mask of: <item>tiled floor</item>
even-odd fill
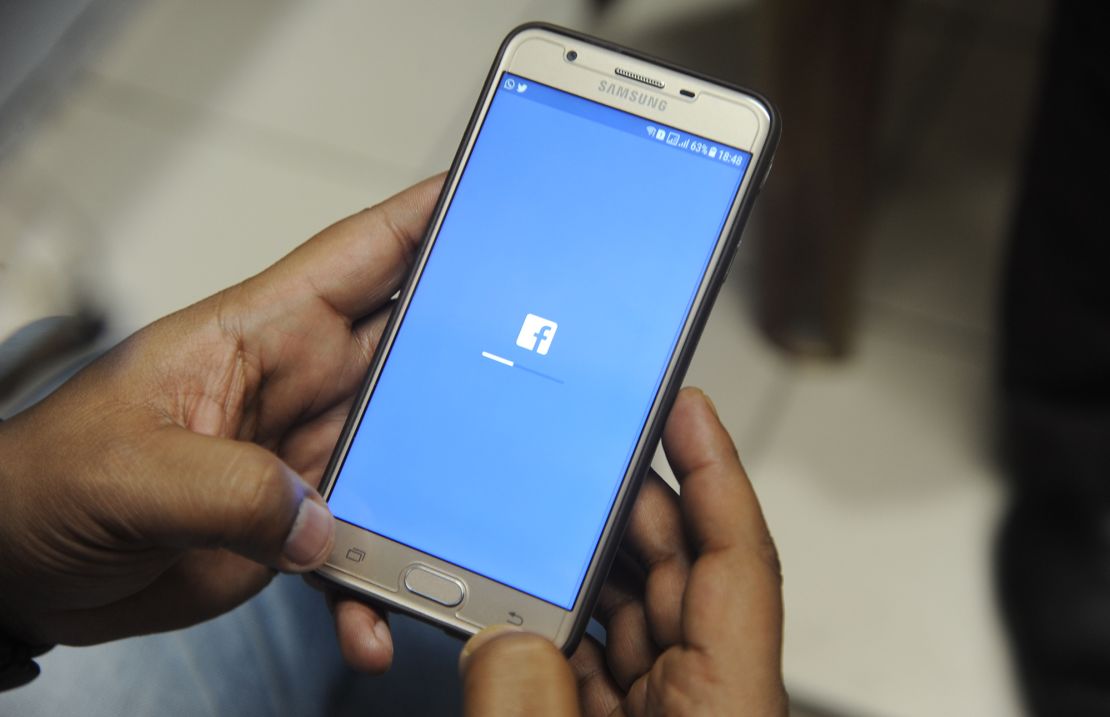
[[[949,75],[912,147],[900,147],[896,123],[886,151],[897,171],[878,201],[865,280],[863,323],[857,352],[842,365],[794,363],[769,348],[752,328],[742,266],[721,296],[688,378],[712,392],[747,461],[783,556],[787,610],[786,672],[791,689],[804,702],[842,715],[1004,715],[1018,712],[989,588],[989,541],[1004,489],[989,452],[993,295],[1038,47],[1040,5],[1030,0],[1018,10],[1001,2],[979,19],[955,74]],[[0,165],[0,226],[9,261],[78,282],[107,310],[121,334],[262,268],[325,224],[447,166],[498,40],[525,19],[544,18],[588,29],[593,22],[585,8],[555,0],[397,3],[182,0],[135,6],[57,105]],[[913,76],[936,45],[943,19],[963,10],[935,0],[908,4],[900,22],[893,77]],[[659,2],[626,3],[599,24],[607,33],[666,51],[673,15]],[[23,302],[0,311],[1,329],[68,301],[40,282],[24,287]],[[713,12],[747,27],[746,12],[707,0],[697,22],[722,28]],[[58,267],[32,254],[42,237],[74,258]],[[891,116],[897,118],[902,94],[893,80]]]

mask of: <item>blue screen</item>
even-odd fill
[[[336,517],[567,609],[572,608],[694,298],[750,160],[747,153],[506,73],[497,89],[421,277],[328,501]]]

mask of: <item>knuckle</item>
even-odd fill
[[[604,623],[612,623],[623,619],[627,619],[629,608],[636,608],[636,601],[631,595],[625,594],[617,594],[612,597],[602,600],[598,605],[595,612],[598,618]]]

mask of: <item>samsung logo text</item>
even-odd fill
[[[617,97],[630,103],[647,107],[661,112],[667,109],[667,100],[640,90],[605,80],[601,80],[598,89],[602,93]]]

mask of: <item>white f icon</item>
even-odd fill
[[[558,327],[557,323],[529,313],[525,318],[516,342],[517,346],[542,355],[547,354]]]

